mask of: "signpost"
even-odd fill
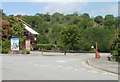
[[[13,35],[11,39],[11,50],[19,50],[19,36],[15,35]]]
[[[100,55],[98,51],[98,45],[96,41],[96,49],[95,54],[95,58],[100,58]]]

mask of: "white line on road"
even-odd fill
[[[37,66],[40,64],[35,64]]]
[[[66,67],[68,68],[63,68],[66,69],[73,69],[73,67]]]
[[[92,73],[98,73],[98,72],[91,70]]]
[[[47,67],[51,65],[46,65],[42,64],[41,66],[44,66]]]
[[[104,74],[109,74],[107,72],[103,72],[105,73],[101,73]]]
[[[63,62],[63,63],[67,61],[55,61],[58,62]]]

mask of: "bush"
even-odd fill
[[[88,51],[88,53],[95,53],[95,50],[90,50],[92,51]]]
[[[51,50],[52,47],[56,47],[56,45],[52,44],[37,44],[37,48],[40,49],[44,48],[46,50]]]
[[[112,56],[116,58],[116,61],[120,62],[120,53],[119,55],[120,51],[120,30],[118,34],[119,37],[116,37],[114,41],[112,42],[111,49],[111,54],[114,55]]]
[[[10,50],[10,40],[8,39],[6,39],[2,41],[2,53],[7,54]]]
[[[65,46],[61,44],[56,44],[56,47],[63,48]]]
[[[28,49],[26,49],[26,54],[30,54],[30,50]]]

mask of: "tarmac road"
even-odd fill
[[[118,80],[118,76],[116,75],[111,75],[105,72],[100,72],[96,70],[91,69],[87,67],[82,64],[81,65],[81,61],[83,61],[94,57],[94,54],[79,54],[71,53],[73,54],[68,54],[65,56],[60,55],[60,53],[44,53],[48,55],[46,56],[39,55],[37,54],[42,54],[39,52],[33,52],[32,55],[20,55],[14,56],[16,55],[8,56],[2,56],[2,64],[3,62],[2,71],[2,79],[5,80]],[[52,54],[56,55],[59,54],[59,56],[47,56]],[[103,56],[107,56],[109,54],[103,54]]]

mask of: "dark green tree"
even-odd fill
[[[106,15],[104,20],[104,24],[105,26],[110,28],[111,27],[116,27],[117,21],[115,20],[116,18],[112,15]]]
[[[79,35],[80,37],[79,28],[78,27],[74,25],[71,25],[67,27],[62,30],[60,36],[60,41],[63,45],[65,50],[66,49],[67,50],[68,49],[72,50],[76,49],[76,43],[77,45],[80,38]]]
[[[94,19],[95,22],[99,24],[101,24],[103,21],[104,20],[102,16],[96,16]]]
[[[55,25],[54,25],[49,33],[50,41],[53,45],[54,44],[61,43],[59,41],[60,33],[63,28],[64,28],[66,27],[62,24],[57,24]]]

